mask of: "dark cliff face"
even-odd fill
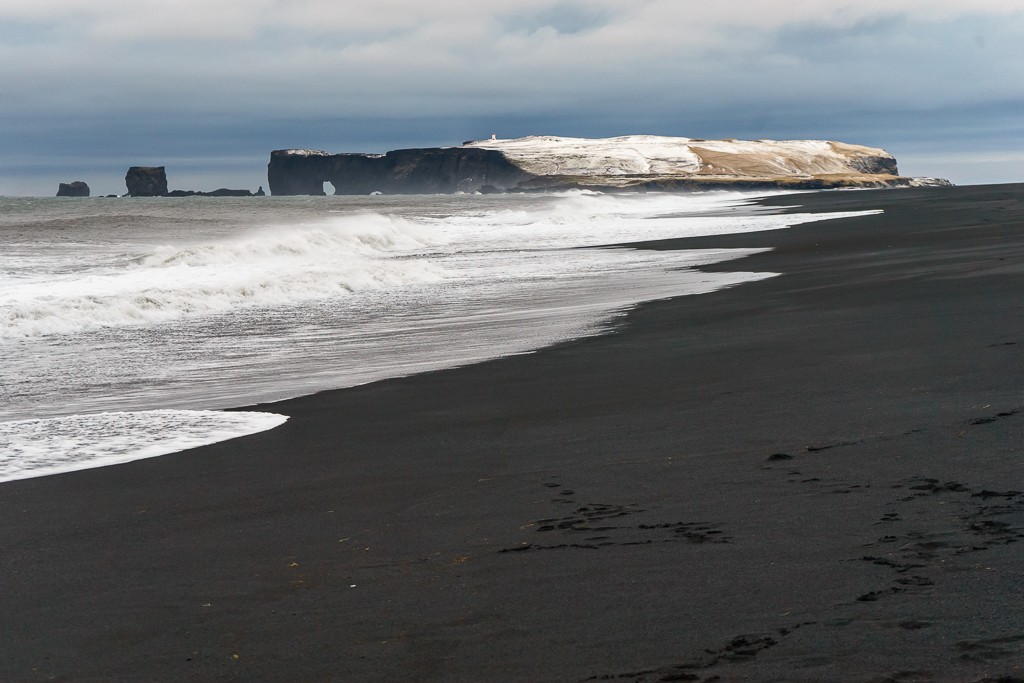
[[[310,154],[298,153],[291,150],[276,150],[271,153],[271,158],[268,167],[268,178],[271,195],[324,195],[323,183],[327,181],[331,167],[331,156],[324,153],[314,153]]]
[[[165,167],[143,167],[133,166],[128,169],[125,179],[128,195],[135,197],[151,197],[168,195],[168,191]]]
[[[879,174],[899,176],[896,158],[877,156],[862,156],[850,159],[850,165],[857,171],[867,174]]]
[[[521,182],[534,177],[508,161],[502,153],[494,150],[467,148],[423,148],[391,151],[384,155],[352,154],[297,153],[289,150],[272,151],[268,172],[270,190],[273,195],[322,195],[324,182],[330,182],[338,195],[380,193],[391,194],[427,194],[477,191],[486,186],[501,189],[515,188]]]

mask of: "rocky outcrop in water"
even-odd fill
[[[396,150],[385,154],[331,153],[298,149],[272,151],[267,172],[272,195],[323,195],[328,182],[335,194],[551,191],[579,188],[606,191],[666,191],[721,188],[742,189],[820,189],[846,187],[893,187],[945,183],[941,180],[900,177],[895,159],[886,150],[839,142],[810,140],[780,141],[703,140],[660,136],[628,136],[600,139],[533,136],[519,139],[470,141],[456,147]]]
[[[190,197],[194,196],[213,197],[243,197],[266,196],[261,185],[255,194],[247,189],[235,189],[221,188],[211,191],[179,190],[168,191],[165,167],[142,167],[134,166],[129,168],[125,178],[128,196],[137,197]]]
[[[90,187],[83,181],[74,181],[70,183],[60,183],[56,196],[59,197],[90,197]]]
[[[134,197],[149,197],[164,196],[168,194],[168,188],[165,167],[147,167],[133,166],[128,169],[125,179],[128,195]]]
[[[216,197],[244,197],[265,196],[265,193],[260,195],[260,192],[254,193],[246,189],[236,189],[220,188],[214,191],[174,190],[169,192],[163,196],[174,197],[189,197],[193,196]]]

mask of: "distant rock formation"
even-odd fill
[[[56,196],[59,197],[90,197],[90,187],[83,181],[74,181],[70,183],[60,183]]]
[[[886,150],[838,142],[810,140],[782,141],[699,140],[686,138],[638,135],[599,139],[535,136],[506,140],[469,141],[458,147],[397,150],[384,154],[334,153],[297,149],[272,151],[267,174],[272,195],[323,195],[325,182],[332,184],[335,194],[491,192],[549,191],[579,188],[606,191],[665,191],[720,188],[747,189],[819,189],[845,187],[893,187],[947,183],[941,180],[900,177],[895,159]]]
[[[211,191],[179,190],[168,191],[165,167],[143,167],[133,166],[128,169],[125,179],[129,197],[189,197],[193,196],[216,197],[243,197],[266,196],[261,185],[255,194],[247,189],[235,189],[221,188]]]
[[[164,196],[168,194],[165,167],[147,167],[133,166],[128,169],[125,179],[128,195],[134,197],[149,197]]]
[[[503,188],[514,187],[533,176],[506,159],[504,154],[496,150],[456,147],[399,150],[381,154],[333,154],[310,150],[277,150],[271,153],[268,174],[270,192],[274,195],[324,195],[324,182],[332,183],[334,194],[345,195],[379,192],[390,194],[417,194],[473,192],[485,184]]]
[[[250,190],[244,189],[234,189],[221,188],[209,192],[189,190],[174,190],[169,192],[163,196],[174,197],[188,197],[193,196],[216,197],[245,197],[262,196],[258,193],[254,194]]]

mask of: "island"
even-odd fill
[[[165,196],[168,192],[168,188],[165,167],[151,167],[133,166],[128,169],[125,178],[128,196],[137,197]]]
[[[83,181],[73,181],[69,183],[59,183],[58,191],[56,197],[90,197],[90,189],[87,183]]]
[[[268,168],[269,191],[275,195],[324,195],[327,182],[337,195],[382,193],[393,194],[554,191],[577,189],[604,191],[671,191],[720,188],[741,189],[807,189],[907,187],[950,184],[943,179],[900,176],[895,158],[883,149],[826,140],[713,140],[646,135],[630,135],[601,139],[546,136],[468,141],[459,146],[394,150],[382,154],[360,153],[333,153],[307,149],[285,149],[272,151]]]

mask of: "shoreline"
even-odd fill
[[[595,319],[633,304],[715,286],[704,273],[675,269],[733,255],[601,249],[524,250],[520,230],[513,226],[479,234],[472,226],[494,220],[503,224],[510,210],[525,210],[531,218],[569,211],[597,229],[565,226],[564,216],[541,227],[547,246],[602,246],[619,240],[693,233],[677,224],[700,223],[686,218],[623,223],[618,213],[659,215],[664,207],[691,207],[706,214],[742,195],[730,193],[700,197],[663,195],[655,197],[414,197],[385,203],[343,198],[336,210],[313,198],[294,198],[271,213],[252,214],[255,225],[238,231],[252,213],[235,200],[219,221],[195,233],[190,220],[205,212],[180,199],[163,209],[147,208],[155,225],[122,238],[139,241],[133,249],[146,267],[132,265],[101,268],[83,290],[51,301],[29,282],[46,279],[46,265],[15,257],[15,270],[27,276],[4,307],[9,319],[0,332],[12,353],[0,371],[0,383],[19,387],[0,408],[2,422],[101,412],[175,408],[216,409],[275,400],[530,350],[592,332]],[[102,228],[103,218],[84,218],[83,237],[117,250],[119,235]],[[724,230],[737,223],[782,225],[788,217],[740,215],[722,217]],[[86,267],[71,249],[62,249],[59,228],[40,235],[76,267]],[[501,275],[492,283],[464,275],[478,257]],[[319,301],[344,283],[354,295],[342,310]],[[451,225],[437,225],[433,211],[461,211],[468,207],[472,215]],[[74,333],[51,352],[34,353],[49,343],[42,338],[55,331]],[[152,323],[163,341],[138,354],[135,340],[147,339]],[[444,245],[415,259],[419,239]],[[507,255],[487,248],[475,256],[480,241],[513,248]],[[406,282],[396,300],[383,278]],[[275,223],[294,225],[271,234],[256,226]],[[302,329],[303,343],[298,347],[279,338],[293,335]],[[215,343],[224,334],[242,335],[245,339],[228,344]],[[180,274],[179,259],[204,266]],[[52,199],[49,209],[77,224]],[[139,305],[154,296],[161,302],[150,311]],[[363,218],[364,207],[377,203],[373,218]],[[463,240],[479,243],[466,253],[457,244]],[[160,368],[160,383],[150,382],[154,365]],[[367,258],[350,253],[355,239],[357,252],[370,248]],[[414,337],[392,332],[415,326]],[[722,283],[736,281],[732,274],[721,274]],[[377,307],[394,312],[382,317]]]
[[[783,230],[643,243],[641,248],[770,247],[774,249],[702,269],[780,272],[780,276],[708,293],[640,304],[610,333],[464,367],[404,377],[257,406],[290,417],[275,430],[153,459],[0,485],[0,538],[5,549],[0,619],[7,638],[0,667],[4,680],[551,680],[709,680],[879,680],[914,670],[918,680],[974,680],[1024,674],[1024,613],[1013,605],[1024,555],[1024,482],[1020,473],[1024,316],[1018,315],[1024,274],[1024,184],[780,195],[758,203],[810,211],[884,208],[884,214],[805,224]]]

